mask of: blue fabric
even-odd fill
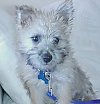
[[[77,101],[72,101],[72,103],[70,104],[100,104],[100,100],[98,99],[96,100],[84,101],[85,102]]]

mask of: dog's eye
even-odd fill
[[[36,36],[31,37],[32,41],[36,43],[40,41],[41,36],[40,35],[36,35]]]
[[[56,44],[60,43],[59,42],[59,38],[58,37],[54,37],[53,43]]]

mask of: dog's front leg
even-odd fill
[[[31,80],[27,83],[29,88],[30,93],[32,101],[32,104],[45,104],[43,102],[45,89],[44,82],[40,80],[35,79],[35,81]]]
[[[58,92],[58,104],[70,104],[71,100],[71,87],[69,83],[62,83],[58,85],[58,89],[57,94]]]

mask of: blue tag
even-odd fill
[[[40,79],[44,81],[46,85],[47,83],[48,85],[49,80],[47,79],[46,79],[45,75],[45,71],[44,73],[41,69],[38,76],[38,79]]]
[[[51,96],[51,92],[48,91],[47,94],[47,96],[51,98],[52,100],[57,101],[56,95],[55,97],[53,94]]]

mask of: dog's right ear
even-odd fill
[[[17,25],[19,29],[22,29],[29,26],[33,21],[33,19],[35,15],[34,11],[31,7],[24,5],[22,6],[16,6],[16,17]]]
[[[72,0],[66,0],[60,5],[59,6],[56,11],[57,11],[57,14],[60,15],[58,16],[63,18],[63,22],[67,24],[69,24],[71,21],[72,23],[73,17],[74,8],[73,10],[73,4]]]

